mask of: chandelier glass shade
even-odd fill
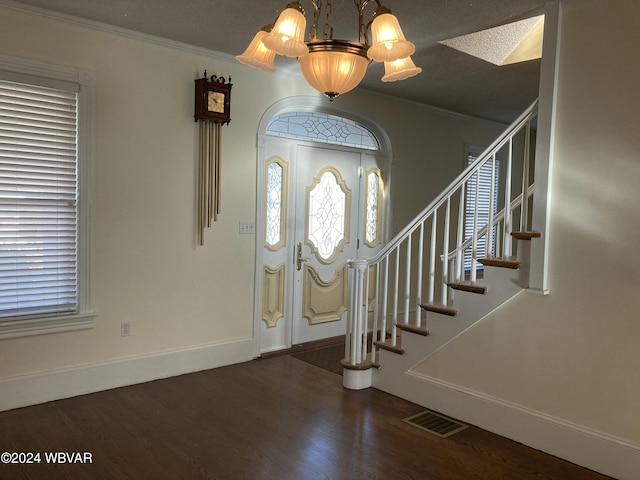
[[[372,37],[372,44],[368,52],[368,57],[377,62],[392,61],[408,57],[415,52],[415,45],[406,40],[396,17],[389,12],[384,11],[375,15],[371,25]]]
[[[406,79],[415,76],[422,72],[422,68],[416,66],[410,56],[391,62],[384,62],[385,70],[385,74],[382,78],[382,82],[392,82]]]
[[[365,76],[369,61],[366,53],[368,49],[359,43],[336,40],[317,40],[308,43],[309,53],[299,59],[302,72],[306,80],[312,87],[326,95],[331,100],[340,94],[348,92],[357,86]]]
[[[289,4],[279,16],[274,25],[270,34],[263,38],[263,42],[266,47],[277,54],[289,57],[301,57],[307,53],[308,49],[304,41],[304,36],[306,28],[306,20],[304,16],[304,10],[299,2]]]
[[[244,64],[264,71],[275,72],[276,70],[274,65],[275,53],[274,51],[267,48],[263,43],[264,37],[268,36],[270,32],[270,28],[267,30],[260,30],[255,36],[243,54],[236,57],[238,61]]]
[[[410,57],[415,51],[415,45],[406,40],[398,21],[388,8],[382,6],[378,0],[374,0],[377,5],[372,21],[365,25],[363,18],[364,9],[372,0],[353,0],[358,11],[359,27],[359,41],[333,40],[333,29],[326,22],[323,26],[323,38],[317,38],[318,24],[323,0],[310,0],[314,8],[314,20],[310,30],[309,40],[305,42],[304,35],[306,24],[303,8],[299,0],[289,4],[279,16],[274,24],[264,28],[255,37],[243,54],[236,57],[241,63],[266,71],[275,71],[274,60],[275,54],[298,58],[304,77],[312,87],[328,96],[330,100],[357,87],[365,76],[370,61],[385,62],[385,75],[383,81],[395,81],[411,77],[421,72],[420,68],[416,67]],[[331,0],[327,0],[327,8],[331,13]],[[370,44],[368,34],[369,26],[372,34]]]

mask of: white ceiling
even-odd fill
[[[402,82],[386,83],[379,81],[384,72],[382,64],[372,63],[361,87],[387,94],[474,116],[505,122],[513,121],[537,96],[540,60],[533,60],[513,65],[497,66],[438,43],[440,41],[490,28],[542,14],[547,0],[383,0],[383,4],[397,16],[407,38],[416,45],[415,64],[423,69],[422,74]],[[265,25],[273,22],[289,0],[17,0],[8,0],[0,3],[26,6],[50,10],[234,55],[241,54],[256,32]],[[356,9],[352,0],[333,0],[331,23],[334,28],[334,38],[356,40],[358,33]],[[292,60],[276,58],[276,68],[290,68]],[[309,0],[301,0],[309,21],[313,8]],[[375,7],[374,0],[365,10],[365,20],[370,19]]]

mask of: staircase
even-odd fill
[[[534,186],[531,180],[533,136],[537,118],[537,100],[426,208],[373,258],[353,260],[349,264],[349,308],[344,361],[344,386],[353,389],[367,388],[373,384],[390,392],[394,383],[400,381],[403,373],[436,351],[491,312],[529,286],[530,244],[541,235],[530,228]]]

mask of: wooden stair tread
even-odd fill
[[[533,238],[540,238],[541,236],[542,235],[538,232],[534,231],[523,231],[519,232],[512,232],[511,235],[515,238],[521,240],[530,240]]]
[[[408,324],[396,324],[396,327],[401,330],[420,335],[424,336],[428,336],[430,332],[425,328],[414,325]]]
[[[373,368],[379,368],[379,364],[366,360],[361,363],[356,365],[352,365],[349,360],[342,359],[340,362],[342,367],[348,370],[357,370],[355,371],[367,370]]]
[[[514,269],[519,269],[522,263],[513,257],[507,259],[492,257],[488,258],[481,258],[476,260],[484,266],[489,266],[505,268]]]
[[[383,342],[377,341],[373,343],[376,346],[380,349],[386,350],[391,352],[394,353],[402,355],[405,353],[403,349],[399,346],[398,345],[394,346],[390,344],[392,343],[387,342]]]
[[[455,290],[464,291],[479,294],[484,294],[487,292],[488,288],[484,285],[477,283],[469,281],[464,281],[460,282],[450,282],[446,284]]]
[[[445,306],[441,304],[435,303],[429,303],[427,304],[421,304],[420,307],[425,310],[431,312],[438,313],[446,315],[453,316],[457,315],[457,310],[456,310],[450,306]]]

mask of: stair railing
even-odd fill
[[[410,326],[415,330],[426,329],[426,318],[420,305],[447,308],[452,298],[450,283],[475,282],[483,267],[477,260],[484,257],[495,257],[507,260],[515,253],[511,234],[515,228],[527,232],[530,221],[530,204],[533,193],[530,170],[532,128],[537,117],[537,100],[510,126],[432,202],[373,258],[349,261],[349,297],[344,368],[351,371],[364,371],[377,365],[377,346],[382,344],[392,350],[398,346],[398,325]],[[491,167],[489,194],[490,206],[482,219],[479,214],[480,182],[480,169]],[[503,208],[497,213],[496,197],[502,200]],[[466,208],[468,201],[473,203],[471,219]],[[472,226],[470,235],[464,231],[465,221]],[[514,166],[521,171],[521,177],[514,176]],[[504,172],[500,172],[498,166],[499,156]],[[465,251],[468,265],[470,256],[470,267],[465,267]],[[452,229],[452,218],[458,221]]]

